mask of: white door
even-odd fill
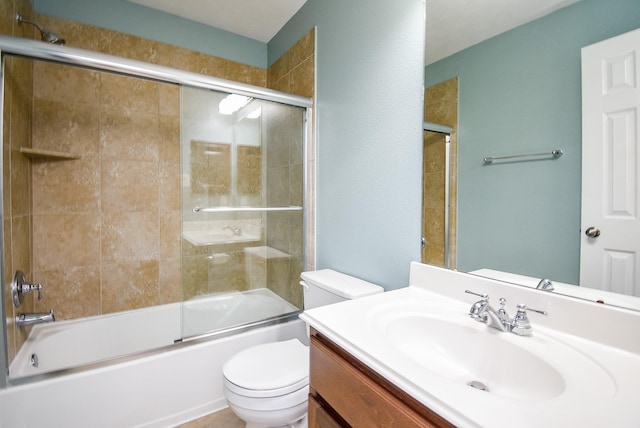
[[[624,294],[640,296],[640,134],[640,29],[587,47],[582,49],[582,198],[580,285]]]

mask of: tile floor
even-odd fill
[[[228,408],[205,416],[185,424],[180,425],[176,428],[245,428],[245,423],[234,415],[232,411]]]

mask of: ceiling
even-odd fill
[[[503,32],[543,16],[581,0],[425,0],[427,9],[426,56],[427,65]],[[304,4],[306,0],[184,0],[178,2],[174,0],[129,0],[136,3],[257,40],[264,43],[268,42]]]

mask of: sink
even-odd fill
[[[260,240],[260,223],[256,220],[236,220],[232,221],[191,221],[183,223],[182,237],[195,246],[207,246],[211,245],[256,242]],[[234,227],[240,230],[240,234],[235,234],[229,227]]]
[[[245,242],[259,241],[259,237],[247,234],[235,235],[231,232],[227,231],[183,231],[183,237],[189,241],[192,245],[199,246]]]
[[[543,359],[518,344],[527,338],[518,337],[509,333],[488,330],[442,318],[411,314],[411,315],[388,318],[381,323],[384,337],[391,347],[404,354],[410,359],[448,379],[461,384],[465,384],[498,396],[515,399],[530,400],[550,399],[563,394],[566,385],[563,376]]]
[[[409,286],[372,296],[306,310],[299,316],[310,326],[387,380],[456,426],[468,428],[489,427],[528,427],[593,426],[637,427],[640,419],[640,407],[635,405],[640,379],[640,348],[637,344],[637,328],[640,318],[637,314],[492,280],[417,263],[412,265]],[[506,310],[513,316],[516,303],[525,303],[548,311],[548,317],[531,314],[532,336],[525,337],[492,328],[469,317],[469,309],[475,300],[464,292],[468,289],[489,293],[495,301],[501,296],[507,300]]]

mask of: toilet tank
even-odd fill
[[[300,284],[303,288],[304,309],[309,309],[330,304],[380,293],[384,291],[382,287],[349,275],[344,274],[330,269],[323,269],[321,270],[303,272],[301,275],[302,280]]]

